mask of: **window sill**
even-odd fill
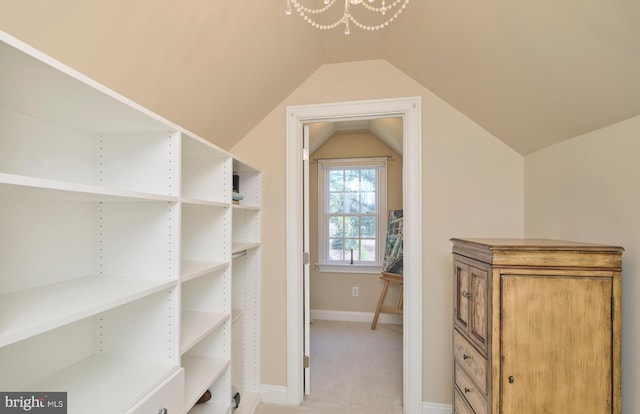
[[[316,265],[320,272],[339,273],[348,273],[371,274],[378,274],[382,272],[382,266],[368,265],[334,264],[329,264],[317,263]]]

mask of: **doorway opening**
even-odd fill
[[[304,204],[301,196],[304,192],[304,157],[308,157],[304,147],[304,125],[316,122],[351,121],[395,117],[401,118],[403,125],[403,203],[405,225],[404,238],[404,283],[405,287],[403,323],[403,405],[405,413],[421,412],[422,398],[422,209],[421,97],[403,98],[288,107],[286,120],[287,126],[286,153],[287,165],[286,179],[287,199],[286,204],[287,230],[287,397],[289,405],[299,405],[304,399],[304,298],[305,292],[303,278],[305,264],[304,253]]]
[[[396,271],[401,272],[401,262],[384,256],[393,252],[387,245],[390,210],[395,215],[402,213],[403,120],[399,117],[350,121],[326,122],[309,124],[308,163],[308,176],[305,180],[304,211],[305,218],[305,245],[311,262],[304,277],[305,305],[305,354],[311,358],[305,370],[305,405],[321,409],[338,401],[346,405],[358,407],[359,412],[384,409],[387,413],[402,413],[402,316],[397,314],[382,313],[377,327],[372,322],[383,286],[380,276],[386,264],[394,263]],[[387,301],[396,303],[402,291],[396,283],[388,292]]]

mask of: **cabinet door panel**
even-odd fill
[[[471,307],[469,334],[474,341],[486,351],[487,343],[488,317],[488,271],[472,267],[470,267],[470,289]]]
[[[469,322],[469,301],[468,296],[470,295],[469,278],[469,266],[461,262],[455,261],[455,309],[455,323],[459,326],[466,332]]]
[[[503,364],[501,383],[501,396],[502,412],[506,414],[525,413],[611,413],[612,409],[612,332],[611,309],[612,281],[604,278],[528,276],[503,275],[501,279],[502,287],[501,333]]]

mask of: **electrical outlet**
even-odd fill
[[[354,297],[358,297],[359,295],[359,288],[357,287],[352,287],[352,296]]]

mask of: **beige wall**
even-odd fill
[[[257,125],[232,151],[263,171],[263,216],[262,369],[262,383],[286,386],[286,255],[284,239],[285,213],[285,106],[412,96],[422,96],[423,166],[423,366],[423,401],[450,404],[452,397],[452,366],[451,362],[452,296],[450,238],[468,236],[521,237],[524,230],[524,162],[522,157],[449,105],[383,60],[376,60],[322,66]],[[408,180],[414,174],[408,170]]]
[[[392,155],[387,164],[387,209],[402,209],[402,156],[394,151],[372,133],[361,133],[343,133],[332,136],[319,148],[312,154],[309,168],[310,210],[310,251],[312,264],[318,262],[318,233],[317,229],[318,215],[318,163],[313,158],[329,158],[379,156]],[[311,266],[310,279],[310,303],[311,309],[371,313],[375,311],[382,285],[378,274],[362,274],[319,272],[318,266]],[[398,293],[397,285],[390,288],[386,302],[391,303]],[[359,297],[352,297],[352,287],[359,287]]]
[[[640,280],[637,275],[640,270],[640,192],[637,187],[640,176],[640,116],[542,150],[525,157],[526,175],[526,200],[525,229],[526,235],[619,245],[624,247],[622,282],[622,361],[623,413],[628,414],[640,413],[640,396],[637,392],[640,376],[640,330],[637,325],[640,318],[640,307],[637,299],[640,295]]]

